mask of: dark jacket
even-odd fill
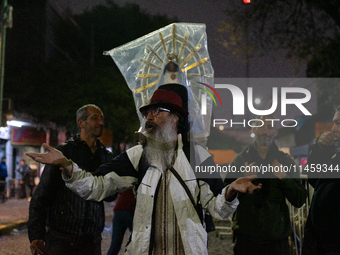
[[[25,165],[26,170],[25,170],[23,175],[22,178],[25,184],[26,185],[32,187],[36,186],[35,185],[35,178],[37,175],[37,170],[33,169],[35,170],[31,169],[28,165]]]
[[[258,174],[258,178],[252,182],[256,184],[262,183],[262,188],[254,194],[239,194],[239,199],[240,203],[234,215],[233,222],[233,229],[236,234],[241,234],[259,244],[265,244],[275,240],[279,240],[288,237],[291,232],[291,227],[288,207],[286,204],[286,199],[296,207],[300,207],[305,203],[306,199],[307,193],[300,180],[300,175],[298,171],[296,172],[287,173],[286,179],[280,180],[271,173],[267,173],[266,178],[261,178],[261,174]],[[268,152],[265,159],[262,159],[257,151],[255,143],[253,143],[240,153],[236,155],[232,163],[238,169],[246,163],[250,164],[255,161],[259,165],[271,165],[274,159],[284,166],[294,166],[295,162],[289,155],[278,150],[278,147],[273,143]],[[231,182],[232,176],[227,175],[226,184]]]
[[[45,239],[45,226],[55,231],[79,235],[86,234],[96,234],[103,231],[105,221],[104,208],[103,202],[87,201],[81,198],[66,187],[61,175],[60,167],[46,165],[39,183],[30,203],[29,212],[28,232],[30,241],[37,239]],[[94,172],[100,165],[107,162],[112,159],[112,153],[107,150],[104,145],[97,140],[98,149],[93,155],[91,150],[85,142],[80,140],[78,135],[65,143],[57,147],[68,159],[71,159],[83,169],[90,172]]]
[[[315,254],[319,255],[331,253],[340,254],[340,181],[339,177],[340,167],[340,148],[336,149],[333,146],[325,150],[321,150],[318,145],[314,145],[309,155],[307,167],[311,168],[311,164],[316,164],[320,165],[327,164],[329,170],[331,165],[333,169],[339,169],[332,171],[318,173],[307,171],[309,183],[314,187],[314,193],[305,229],[305,235],[303,247],[303,254]],[[326,174],[328,174],[328,179],[322,177]]]
[[[0,165],[0,180],[1,180],[5,181],[7,176],[8,176],[7,171],[7,167],[5,163],[1,162]]]
[[[22,181],[26,184],[28,185],[29,178],[27,177],[29,177],[29,173],[31,169],[30,168],[27,164],[24,164],[23,166],[19,168],[19,172],[21,175],[21,181]]]

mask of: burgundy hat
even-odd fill
[[[142,113],[148,109],[150,107],[154,106],[158,106],[166,108],[170,110],[176,111],[184,117],[188,116],[188,112],[183,106],[182,98],[176,93],[172,91],[163,89],[157,89],[154,93],[151,99],[149,104],[142,107],[138,110]]]

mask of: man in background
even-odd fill
[[[17,194],[19,199],[27,197],[25,181],[25,176],[29,173],[30,169],[25,160],[23,159],[21,159],[19,163],[19,169],[16,170],[16,180]]]
[[[55,166],[47,165],[44,170],[39,184],[30,203],[29,214],[28,232],[32,254],[44,254],[43,252],[45,247],[56,255],[101,255],[101,233],[104,227],[105,219],[103,202],[87,201],[74,193],[66,187],[61,177],[59,167]],[[104,116],[101,110],[97,105],[89,104],[81,107],[76,114],[76,118],[77,124],[80,130],[80,134],[72,138],[58,148],[65,156],[78,164],[86,171],[91,171],[97,168],[102,164],[108,162],[113,156],[98,139],[102,134],[104,126]],[[48,229],[47,234],[45,229],[46,225]]]
[[[273,172],[265,175],[260,175],[259,173],[245,172],[244,176],[256,174],[258,178],[252,182],[256,184],[262,183],[262,188],[252,195],[239,193],[239,197],[240,203],[233,217],[233,228],[236,239],[236,243],[234,249],[235,255],[290,255],[289,250],[288,237],[291,232],[291,226],[288,207],[286,203],[286,199],[296,207],[301,207],[305,202],[307,193],[300,181],[300,176],[299,172],[293,173],[286,173],[282,171]],[[275,118],[271,116],[260,116],[253,130],[255,137],[255,142],[250,145],[240,153],[236,155],[231,165],[236,166],[239,171],[241,167],[254,166],[270,166],[278,168],[282,166],[294,166],[295,162],[289,155],[279,150],[274,141],[278,131],[270,120]],[[227,174],[226,184],[232,181],[228,178],[240,177]]]
[[[7,171],[6,161],[6,157],[2,157],[1,159],[0,168],[0,195],[2,198],[2,202],[4,202],[6,198],[6,178],[8,174]]]
[[[340,198],[340,181],[339,177],[340,161],[340,154],[338,144],[340,137],[340,105],[335,110],[333,121],[334,124],[331,131],[324,132],[315,142],[308,157],[307,164],[305,168],[305,172],[308,176],[308,181],[314,187],[314,192],[305,229],[303,248],[303,255],[340,255]],[[322,171],[316,170],[321,168]]]
[[[8,174],[7,171],[6,161],[6,157],[2,157],[1,159],[0,168],[0,181],[5,181]]]

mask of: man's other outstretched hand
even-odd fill
[[[240,178],[231,183],[228,188],[225,194],[225,197],[226,201],[232,201],[236,196],[237,192],[252,194],[254,192],[262,188],[262,184],[254,185],[252,182],[252,180],[256,179],[257,176],[255,175],[247,177],[241,178]]]

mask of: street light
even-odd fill
[[[20,127],[24,126],[28,126],[32,125],[30,123],[17,120],[9,120],[8,122],[7,120],[7,125],[9,126]]]

